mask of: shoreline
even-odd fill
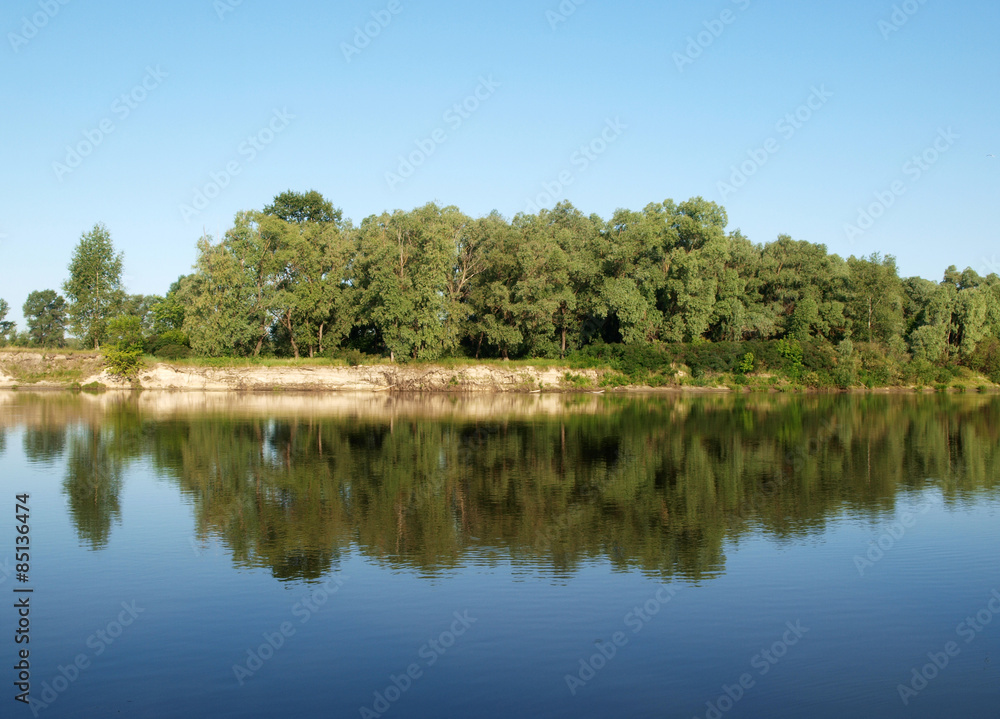
[[[489,363],[458,366],[381,364],[352,366],[324,364],[216,366],[201,366],[184,363],[157,362],[146,365],[133,382],[109,374],[99,353],[74,352],[0,351],[0,389],[64,390],[141,390],[214,392],[421,393],[450,394],[490,393],[543,394],[743,394],[750,393],[841,394],[965,392],[996,392],[999,388],[983,378],[975,385],[940,387],[903,386],[835,388],[810,388],[768,375],[750,375],[750,383],[740,384],[734,375],[721,375],[694,383],[681,372],[676,382],[657,387],[638,384],[605,381],[618,373],[609,368],[575,368],[568,366],[500,365]]]

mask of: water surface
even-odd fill
[[[10,392],[0,395],[0,482],[6,502],[3,546],[12,547],[14,495],[31,493],[32,562],[28,584],[16,582],[12,552],[0,551],[0,591],[32,587],[31,685],[38,715],[55,717],[512,717],[843,717],[996,717],[1000,712],[1000,519],[1000,400],[981,396],[440,396],[140,393],[75,394]],[[16,626],[12,602],[5,602],[5,626]],[[9,632],[4,656],[16,661]],[[11,695],[12,668],[3,679]]]

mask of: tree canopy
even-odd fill
[[[70,263],[65,312],[75,337],[97,348],[106,337],[109,320],[119,315],[137,318],[149,352],[165,347],[176,356],[310,356],[363,352],[403,362],[447,357],[504,358],[564,357],[593,347],[664,348],[681,345],[784,342],[774,355],[798,368],[824,364],[809,354],[817,346],[846,383],[869,370],[871,352],[902,359],[921,368],[959,364],[1000,369],[1000,277],[949,267],[940,281],[900,277],[893,256],[840,257],[817,244],[783,235],[761,245],[730,228],[726,209],[702,198],[648,204],[641,210],[617,209],[609,219],[585,214],[568,202],[508,219],[496,212],[474,219],[456,207],[434,204],[371,215],[355,225],[315,189],[301,193],[288,190],[263,209],[241,211],[221,238],[201,237],[193,272],[178,279],[165,295],[126,295],[121,284],[122,260],[103,224],[83,235]],[[33,293],[25,307],[31,343],[59,343],[63,306],[53,290]],[[6,303],[0,302],[0,334],[4,331]],[[746,351],[723,349],[725,355],[745,357]]]
[[[85,343],[98,349],[107,332],[107,325],[111,318],[119,314],[124,297],[122,282],[123,254],[115,252],[109,232],[103,224],[97,224],[91,231],[83,235],[74,251],[69,267],[70,278],[64,283],[63,289],[69,301],[69,317],[74,334]]]
[[[33,291],[28,297],[22,308],[23,314],[27,323],[29,339],[32,345],[42,347],[62,347],[65,343],[66,311],[66,299],[52,290]]]

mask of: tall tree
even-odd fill
[[[66,302],[64,298],[53,290],[33,291],[28,297],[23,306],[22,311],[27,324],[29,337],[32,344],[41,347],[61,347],[65,344],[66,308]]]
[[[449,279],[456,263],[454,239],[443,231],[440,217],[445,211],[432,203],[408,213],[399,211],[366,218],[360,227],[356,279],[361,292],[363,321],[376,330],[391,358],[409,356],[415,359],[435,359],[454,347],[454,338],[445,330],[450,307],[448,292]]]
[[[84,344],[92,344],[96,350],[106,335],[108,321],[119,313],[124,297],[122,282],[123,253],[116,253],[107,227],[99,223],[90,232],[83,234],[75,250],[69,267],[70,277],[62,287],[70,302],[69,315],[73,332]]]
[[[186,312],[186,303],[187,297],[185,292],[190,286],[194,275],[183,275],[171,285],[166,296],[153,304],[150,309],[153,318],[152,332],[157,335],[170,331],[182,331]]]
[[[124,296],[120,314],[137,317],[138,318],[142,329],[146,334],[152,334],[155,321],[155,316],[153,312],[153,307],[162,302],[164,298],[158,295],[150,295],[136,294]]]
[[[903,287],[898,275],[894,256],[881,257],[877,252],[868,257],[859,259],[852,256],[848,260],[851,293],[850,312],[854,322],[854,337],[869,342],[880,342],[888,344],[895,340],[902,341],[903,317]]]
[[[338,224],[342,223],[342,211],[336,207],[320,193],[314,190],[304,193],[299,193],[289,190],[275,197],[273,203],[265,207],[264,214],[274,216],[290,223],[301,224],[306,222],[321,224],[331,223]]]
[[[273,250],[270,239],[261,235],[257,221],[259,213],[242,212],[237,214],[235,227],[229,230],[222,242],[213,245],[211,237],[206,236],[199,240],[196,271],[186,293],[188,300],[183,327],[196,354],[208,356],[234,356],[258,355],[270,334],[273,317],[271,310],[273,299]]]

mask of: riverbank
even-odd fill
[[[32,388],[37,389],[124,389],[196,391],[430,392],[524,392],[682,391],[693,392],[770,391],[805,391],[809,388],[772,374],[738,376],[726,374],[695,379],[678,367],[671,382],[654,387],[628,382],[626,377],[611,368],[579,368],[542,361],[537,364],[518,363],[420,364],[376,364],[352,366],[328,363],[235,363],[228,365],[211,362],[165,362],[149,361],[133,382],[113,375],[106,369],[100,352],[49,352],[25,350],[0,350],[0,389]],[[995,391],[999,388],[981,376],[971,374],[951,384],[931,387],[900,386],[869,389],[865,391]]]

